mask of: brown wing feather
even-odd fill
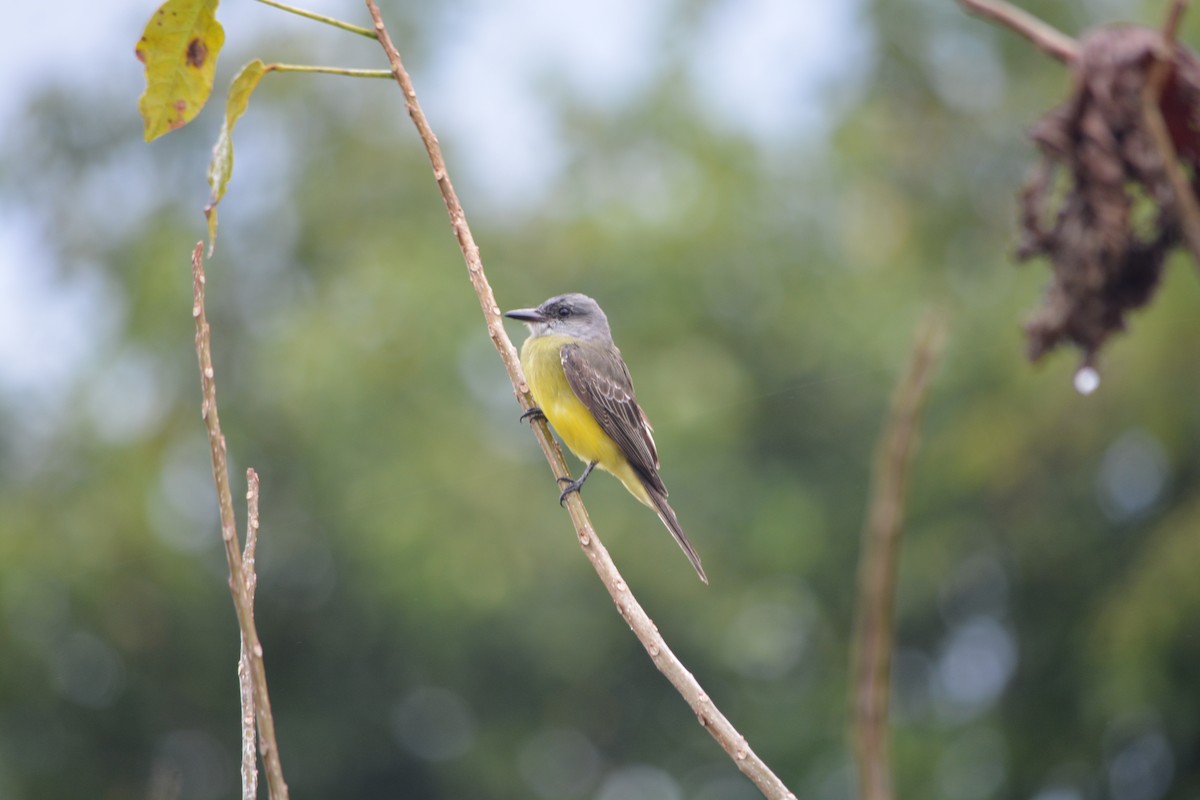
[[[571,388],[593,415],[604,432],[615,441],[647,486],[666,496],[667,492],[657,472],[659,462],[649,423],[636,401],[631,378],[619,352],[613,346],[568,344],[561,348],[560,355],[565,374]]]

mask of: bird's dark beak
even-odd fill
[[[545,317],[537,308],[529,308],[527,309],[518,309],[505,312],[503,316],[524,322],[545,322]]]

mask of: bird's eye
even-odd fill
[[[572,312],[570,308],[566,306],[561,306],[557,311],[558,316],[561,318],[566,318],[570,316]]]

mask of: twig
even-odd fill
[[[1042,51],[1062,62],[1069,63],[1075,60],[1078,50],[1078,46],[1074,39],[1059,31],[1035,16],[1002,0],[959,0],[960,4],[967,10],[1005,25],[1028,39]]]
[[[1149,68],[1142,92],[1143,116],[1164,168],[1174,199],[1182,230],[1196,262],[1200,266],[1200,206],[1182,169],[1161,109],[1162,95],[1174,64],[1177,29],[1189,0],[1173,0],[1163,29],[1162,42],[1154,62]]]
[[[864,532],[858,591],[858,613],[853,671],[853,729],[859,778],[859,797],[863,800],[889,800],[893,795],[888,732],[888,715],[894,594],[908,470],[916,445],[920,413],[945,335],[945,324],[933,311],[922,321],[907,371],[895,390],[886,426],[879,443],[872,482],[872,494]]]
[[[795,798],[785,785],[750,748],[743,737],[715,706],[691,674],[668,647],[652,621],[630,591],[596,534],[578,492],[568,496],[567,507],[580,544],[622,615],[657,667],[691,706],[701,724],[726,751],[740,770],[750,778],[767,798]],[[527,410],[534,405],[521,370],[517,354],[503,327],[500,311],[485,275],[478,250],[451,182],[436,138],[417,100],[415,88],[386,29],[375,0],[365,0],[393,73],[404,94],[406,106],[424,145],[468,269],[468,274],[479,300],[489,334],[504,364],[522,408]],[[565,462],[544,421],[533,424],[534,432],[556,478],[569,476]]]
[[[242,633],[238,669],[242,716],[242,774],[243,800],[256,800],[258,784],[256,741],[256,716],[249,653],[246,637]],[[257,580],[255,569],[255,560],[259,519],[259,478],[254,469],[247,469],[247,527],[246,540],[242,556],[243,571],[246,581],[246,593],[252,613]]]
[[[317,21],[369,38],[376,39],[375,31],[326,16],[271,0],[258,0],[258,2],[283,10],[296,15]]]
[[[1188,5],[1190,4],[1190,0],[1174,0],[1168,10],[1168,15],[1163,27],[1163,36],[1164,42],[1169,49],[1173,52],[1180,23]]]
[[[223,541],[230,572],[230,587],[241,633],[247,645],[259,734],[259,744],[272,800],[288,800],[288,789],[282,773],[269,699],[262,647],[257,634],[247,578],[239,551],[235,516],[227,466],[226,443],[220,428],[211,347],[211,334],[205,311],[205,277],[203,263],[203,241],[195,246],[192,256],[194,303],[192,311],[196,328],[195,342],[200,367],[202,395],[202,415],[208,432],[214,477],[219,502]]]

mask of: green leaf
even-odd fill
[[[208,225],[210,243],[209,248],[210,254],[215,243],[217,222],[216,207],[224,195],[233,170],[234,156],[232,142],[232,132],[237,122],[247,109],[250,96],[265,73],[269,69],[259,58],[246,63],[232,82],[227,98],[225,119],[213,151],[213,157],[208,170],[208,181],[212,191],[209,203],[204,210]]]
[[[219,0],[168,0],[161,5],[148,22],[135,50],[137,57],[145,65],[146,89],[139,99],[139,112],[143,119],[145,140],[150,141],[191,121],[199,112],[211,94],[217,56],[224,42],[224,30],[214,16]]]

